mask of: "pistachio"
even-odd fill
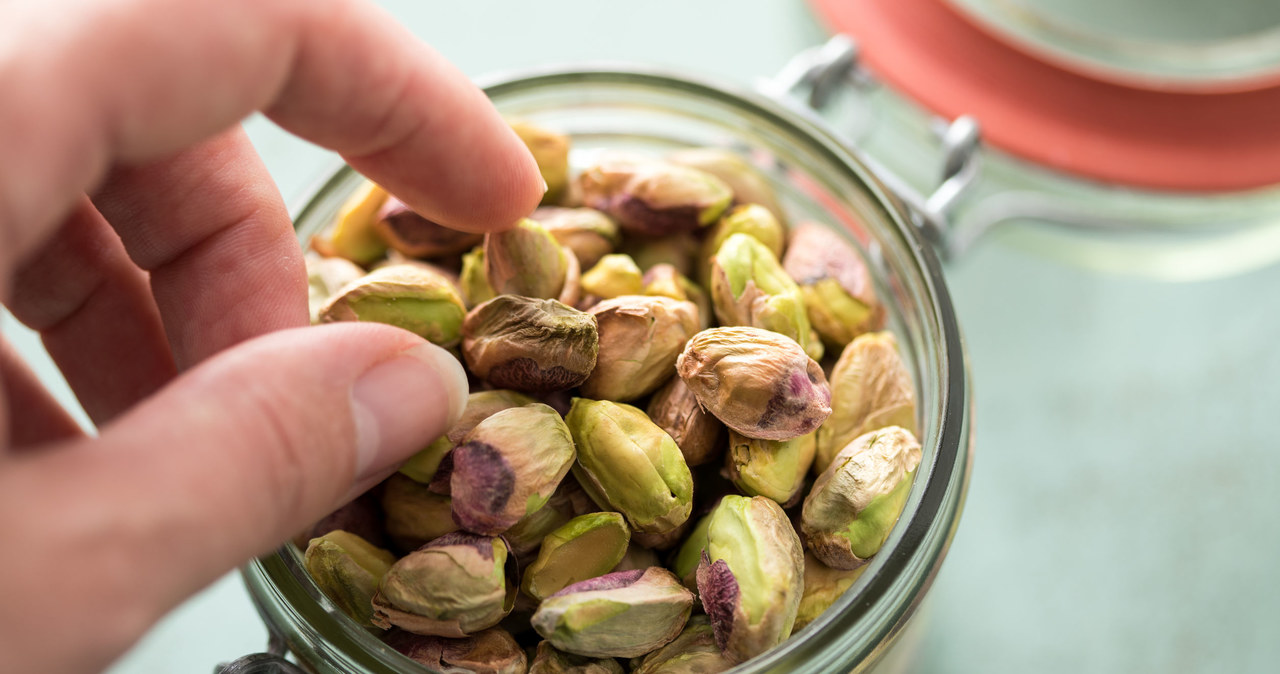
[[[685,586],[692,590],[696,591],[697,587],[696,573],[702,556],[706,549],[708,540],[708,533],[714,509],[699,519],[683,542],[675,557],[671,561],[670,567]]]
[[[560,651],[545,640],[538,644],[535,656],[529,668],[529,674],[624,674],[625,670],[614,658],[590,658]]]
[[[387,629],[393,625],[417,634],[461,638],[496,625],[513,607],[518,588],[514,564],[502,539],[455,531],[433,541],[400,559],[386,572],[372,601],[374,609],[373,625]]]
[[[569,585],[608,573],[620,562],[627,549],[631,534],[621,514],[614,512],[597,512],[579,516],[547,535],[542,544],[537,558],[524,572],[522,588],[526,594],[540,601]]]
[[[585,491],[604,509],[621,512],[635,533],[664,533],[673,530],[689,518],[692,505],[692,476],[675,442],[640,410],[625,404],[577,398],[566,419],[577,448],[577,460],[572,470]]]
[[[920,444],[910,432],[900,427],[892,426],[862,435],[843,448],[817,479],[805,500],[801,518],[801,530],[808,548],[822,562],[836,569],[854,569],[861,565],[882,547],[902,511],[922,452]]]
[[[667,155],[667,160],[677,164],[698,169],[715,176],[727,184],[732,190],[735,202],[739,204],[755,203],[763,206],[781,220],[784,216],[784,212],[774,190],[765,175],[745,158],[731,150],[723,148],[706,147],[680,150]]]
[[[673,265],[662,263],[650,267],[643,277],[643,294],[669,297],[676,300],[692,302],[698,307],[699,321],[703,329],[711,327],[714,316],[714,309],[709,295],[699,286],[680,273]]]
[[[388,196],[382,188],[371,182],[366,181],[354,191],[341,208],[331,228],[323,235],[313,238],[312,247],[326,257],[342,257],[362,266],[372,263],[385,253],[386,245],[375,229],[374,224],[378,213]]]
[[[781,259],[786,245],[786,229],[768,208],[757,204],[748,203],[732,208],[711,227],[700,248],[699,261],[702,283],[710,283],[710,262],[726,240],[733,234],[743,234],[750,235],[767,248],[775,258]]]
[[[568,183],[570,141],[569,137],[521,120],[513,120],[508,123],[532,154],[538,166],[540,174],[547,187],[547,191],[543,198],[543,203],[554,203],[562,197]]]
[[[459,285],[467,308],[472,308],[495,297],[497,294],[488,281],[483,246],[478,246],[462,257]]]
[[[484,246],[484,258],[487,281],[497,294],[510,294],[543,299],[559,299],[567,305],[576,303],[578,267],[576,257],[567,253],[555,239],[537,222],[526,217],[510,229],[486,234]]]
[[[650,235],[660,235],[692,231],[715,221],[730,203],[733,194],[728,186],[717,178],[699,170],[659,161],[619,158],[591,167],[582,172],[578,179],[585,205],[607,213],[626,231]]]
[[[714,632],[709,619],[704,615],[695,615],[690,618],[682,632],[670,643],[644,656],[640,663],[632,669],[632,674],[715,674],[726,671],[735,665],[721,653],[715,641]]]
[[[911,377],[896,348],[896,341],[890,332],[864,334],[854,339],[843,351],[832,372],[831,416],[818,432],[815,471],[820,472],[826,469],[833,457],[854,439],[872,430],[897,425],[915,434],[915,396]]]
[[[605,299],[609,299],[624,295],[640,295],[643,291],[643,274],[632,258],[623,254],[610,254],[602,257],[597,264],[581,275],[581,288],[583,293]]]
[[[826,342],[842,348],[860,334],[882,329],[885,319],[884,309],[877,299],[870,271],[853,246],[830,228],[811,223],[802,225],[792,233],[790,244],[782,266],[800,287],[812,325]]]
[[[673,375],[675,362],[686,343],[699,329],[697,307],[691,303],[655,296],[628,295],[604,301],[592,307],[589,313],[596,318],[600,339],[600,349],[595,368],[582,384],[582,393],[588,397],[621,401],[633,400],[653,392]]]
[[[413,455],[399,468],[399,474],[414,480],[424,485],[431,483],[443,458],[455,445],[445,436],[441,436],[426,447]]]
[[[831,413],[829,387],[820,366],[806,355],[796,342],[771,331],[748,327],[706,329],[690,339],[677,362],[677,371],[701,404],[727,426],[747,437],[772,440],[786,440],[814,432]]]
[[[595,265],[603,256],[614,252],[620,241],[619,228],[605,213],[589,208],[572,208],[543,206],[534,211],[531,218],[539,223],[562,245],[576,255],[582,269],[588,269]]]
[[[401,551],[414,550],[431,541],[459,529],[452,517],[452,503],[449,497],[432,492],[427,485],[400,474],[395,474],[386,480],[381,498],[382,509],[385,514],[385,525],[388,535]]]
[[[772,252],[753,237],[745,234],[732,234],[725,240],[711,260],[709,287],[716,314],[721,324],[727,326],[749,326],[767,329],[784,335],[798,342],[811,357],[820,356],[820,352],[811,352],[811,328],[800,289],[785,272]]]
[[[539,549],[547,535],[570,521],[574,517],[597,511],[597,507],[585,493],[572,475],[566,475],[545,505],[522,518],[502,534],[523,568],[531,555]]]
[[[496,386],[537,393],[568,389],[583,383],[596,367],[600,342],[594,317],[553,300],[543,300],[513,295],[501,295],[478,306],[468,313],[462,327],[464,356],[471,372]]]
[[[647,569],[612,573],[571,585],[543,601],[532,619],[533,628],[557,649],[590,657],[632,657],[645,654],[671,641],[679,634],[691,613],[693,595],[668,571],[659,566]]]
[[[482,235],[452,229],[431,221],[413,211],[397,198],[392,196],[387,198],[378,213],[374,228],[390,248],[410,258],[429,258],[460,254],[481,243]]]
[[[425,266],[407,263],[384,266],[349,284],[322,307],[320,315],[321,322],[354,321],[369,321],[389,324],[406,329],[440,346],[449,347],[456,345],[460,339],[465,308],[457,291],[449,279]]]
[[[804,590],[793,631],[798,631],[810,624],[835,603],[862,574],[868,567],[864,565],[852,570],[833,569],[824,564],[809,552],[804,554]]]
[[[395,561],[394,555],[353,534],[340,530],[330,532],[309,542],[305,553],[304,564],[315,583],[343,612],[362,625],[369,626],[373,615],[371,600],[383,576]]]
[[[509,528],[525,516],[543,507],[573,463],[575,452],[571,435],[560,415],[544,404],[536,403],[498,412],[480,422],[450,454],[453,463],[450,481],[454,520],[466,530],[477,533],[498,534]]]
[[[523,394],[507,390],[478,391],[470,394],[464,412],[457,422],[442,436],[434,441],[426,448],[411,457],[400,468],[399,472],[404,475],[424,484],[431,484],[443,457],[482,420],[501,410],[531,404],[538,401]]]
[[[610,572],[644,569],[653,566],[662,566],[657,553],[651,549],[638,544],[633,541],[628,546],[621,560],[612,568]]]
[[[460,639],[419,635],[399,630],[387,634],[383,639],[386,644],[412,660],[437,672],[464,672],[470,674],[525,674],[527,657],[511,634],[499,628],[491,628]]]
[[[692,467],[711,462],[717,458],[722,450],[721,441],[724,434],[724,425],[711,414],[707,413],[682,378],[674,376],[653,395],[647,408],[647,412],[652,421],[669,434],[679,447],[688,465]]]
[[[750,496],[765,496],[787,508],[797,502],[815,456],[815,433],[810,433],[793,439],[781,441],[752,439],[730,430],[729,439],[729,448],[726,454],[726,469],[731,480],[744,493]]]
[[[736,663],[756,656],[786,640],[791,633],[803,591],[803,555],[800,541],[781,507],[770,498],[730,495],[724,497],[712,514],[708,530],[708,542],[697,572],[699,595],[713,627],[717,644],[728,659]]]
[[[353,262],[341,257],[322,257],[309,252],[304,257],[308,276],[308,304],[311,323],[316,324],[320,322],[320,310],[330,298],[348,284],[364,276],[365,271]]]
[[[698,240],[693,233],[686,232],[677,233],[654,237],[629,234],[623,244],[621,251],[632,257],[641,269],[648,270],[659,264],[666,264],[675,268],[680,274],[688,276],[694,272],[694,264],[699,248]]]

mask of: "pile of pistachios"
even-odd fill
[[[889,332],[867,265],[848,240],[823,224],[789,225],[768,180],[741,156],[723,149],[689,149],[665,155],[601,154],[573,175],[568,137],[529,124],[512,123],[535,156],[549,189],[543,205],[511,229],[482,236],[452,231],[417,214],[370,182],[355,191],[328,229],[312,239],[308,262],[313,322],[372,321],[399,326],[454,352],[472,378],[473,389],[463,417],[386,481],[298,536],[310,575],[336,608],[415,661],[448,672],[719,672],[776,647],[817,618],[850,587],[900,518],[920,457],[912,379]]]

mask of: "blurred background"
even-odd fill
[[[976,383],[976,460],[964,514],[952,547],[919,618],[925,630],[914,657],[915,672],[1270,672],[1280,658],[1280,587],[1275,571],[1280,554],[1280,348],[1280,265],[1192,283],[1168,283],[1064,261],[1025,244],[1027,235],[1013,226],[991,230],[947,268]],[[383,0],[382,5],[472,77],[536,65],[591,61],[622,61],[661,65],[747,87],[776,72],[793,54],[824,41],[829,34],[808,3],[778,0],[656,0],[620,3],[562,0],[450,3]],[[178,609],[111,670],[112,674],[212,671],[214,664],[264,649],[267,635],[234,573]],[[335,159],[256,118],[245,123],[288,203],[296,206]],[[36,359],[38,345],[6,319],[4,328]],[[1158,3],[1162,12],[1177,12],[1179,3]],[[40,361],[41,370],[57,385],[50,364]]]

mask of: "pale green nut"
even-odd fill
[[[577,262],[541,225],[526,217],[508,230],[486,234],[484,245],[484,259],[487,281],[497,295],[510,294],[542,299],[559,299],[572,306],[576,300],[564,301],[563,296],[571,259],[576,268]]]
[[[767,176],[742,156],[730,149],[711,147],[697,147],[676,151],[666,156],[667,160],[677,164],[698,169],[715,176],[727,184],[732,190],[735,202],[739,204],[760,204],[781,220],[785,213]]]
[[[692,475],[678,447],[668,434],[656,425],[640,409],[620,403],[575,398],[566,419],[577,449],[577,460],[572,469],[582,487],[602,509],[621,512],[635,533],[662,534],[677,528],[689,518],[692,508]]]
[[[727,495],[713,512],[707,535],[707,547],[697,572],[699,595],[713,627],[717,644],[728,659],[736,663],[750,659],[783,642],[790,636],[803,592],[803,554],[800,541],[785,513],[776,502],[768,498]]]
[[[710,261],[728,238],[734,234],[745,234],[751,236],[766,247],[778,259],[782,259],[787,241],[787,231],[772,211],[762,205],[751,203],[745,203],[732,208],[711,227],[700,248],[699,261],[700,280],[705,284],[710,282]]]
[[[322,257],[313,253],[307,253],[304,257],[308,278],[308,304],[311,324],[320,323],[320,311],[330,298],[348,284],[366,275],[364,269],[347,259],[340,257]]]
[[[554,203],[559,201],[563,196],[568,184],[570,140],[568,136],[522,120],[509,120],[509,124],[529,150],[536,162],[541,176],[547,187],[547,192],[543,195],[542,203]]]
[[[549,641],[540,641],[537,647],[535,656],[529,666],[528,674],[624,674],[626,670],[613,658],[592,658],[559,651]]]
[[[832,606],[862,574],[869,567],[864,565],[852,570],[833,569],[824,564],[809,552],[805,552],[804,591],[797,614],[793,632],[797,632],[811,623]]]
[[[502,538],[455,532],[444,536],[401,558],[386,572],[373,599],[374,615],[373,624],[384,629],[394,626],[416,634],[461,638],[496,625],[512,610],[518,589],[515,565]]]
[[[472,309],[463,323],[462,352],[471,373],[498,387],[537,393],[565,390],[583,383],[596,367],[600,341],[595,317],[559,302],[513,295],[501,295]]]
[[[914,385],[911,376],[898,352],[895,337],[888,332],[862,334],[845,347],[831,373],[831,415],[817,433],[817,453],[813,469],[819,473],[826,469],[835,455],[856,438],[870,431],[891,426],[899,426],[915,434],[917,428]]]
[[[581,392],[585,397],[618,401],[630,401],[652,393],[675,374],[675,363],[688,340],[700,329],[697,307],[691,303],[658,296],[625,295],[595,304],[588,312],[595,320],[599,337],[599,350],[594,369],[581,385]]]
[[[655,650],[676,638],[690,617],[694,595],[681,585],[671,572],[661,567],[652,567],[648,569],[616,572],[570,585],[542,602],[531,621],[533,628],[557,649],[589,657],[636,657]]]
[[[621,514],[614,512],[597,512],[576,517],[546,536],[535,561],[525,569],[522,581],[522,589],[529,596],[540,601],[569,585],[609,573],[621,561],[627,550],[631,536],[630,530]]]
[[[321,322],[360,321],[384,323],[405,329],[443,347],[452,347],[460,341],[465,308],[457,290],[450,280],[428,266],[414,263],[403,263],[384,266],[347,285],[320,309]]]
[[[503,537],[507,542],[512,552],[524,566],[530,556],[539,549],[545,537],[577,516],[596,511],[597,507],[581,488],[572,475],[566,475],[545,505],[522,518],[503,533]]]
[[[653,236],[693,231],[710,224],[720,217],[732,200],[732,190],[722,181],[703,171],[658,160],[618,158],[587,168],[578,177],[583,203],[610,215],[624,231]]]
[[[337,529],[310,541],[305,552],[304,565],[316,584],[343,612],[362,625],[370,627],[373,614],[371,600],[383,576],[395,561],[395,555],[371,544],[359,536]]]
[[[768,497],[786,508],[798,501],[816,452],[815,434],[811,433],[792,439],[779,441],[748,438],[731,430],[725,464],[729,479],[746,495]]]
[[[912,433],[900,427],[892,426],[867,433],[854,440],[839,453],[816,480],[804,502],[801,518],[801,531],[808,549],[821,561],[832,568],[848,570],[862,565],[882,547],[902,512],[917,468],[922,456],[921,446]]]
[[[433,540],[459,529],[452,517],[452,502],[449,496],[432,491],[427,485],[400,474],[390,476],[384,484],[380,500],[384,516],[385,531],[400,550],[414,550]]]
[[[707,616],[703,615],[695,615],[690,618],[682,632],[671,642],[657,650],[646,655],[632,670],[632,674],[715,674],[731,669],[735,664],[727,659],[716,644],[713,629]]]
[[[492,390],[470,393],[463,415],[445,434],[414,455],[401,466],[400,473],[424,484],[431,483],[444,456],[482,420],[499,411],[538,402],[531,397],[511,390]]]
[[[487,276],[484,250],[483,246],[477,246],[463,256],[459,280],[462,296],[468,309],[494,298],[497,294],[489,283]]]
[[[572,208],[545,206],[535,210],[531,218],[539,223],[563,246],[576,256],[582,269],[590,269],[604,256],[614,252],[621,241],[619,228],[606,214],[591,208]]]
[[[782,259],[784,269],[800,287],[811,323],[824,341],[838,348],[843,347],[859,335],[883,328],[886,313],[877,298],[870,271],[860,255],[844,238],[828,227],[815,224],[803,224],[794,231],[786,254]]]
[[[771,330],[794,340],[812,356],[821,354],[811,352],[812,330],[800,289],[786,272],[770,250],[753,237],[745,234],[731,234],[711,259],[709,288],[716,315],[722,326],[748,326]]]
[[[604,256],[592,267],[581,275],[581,290],[586,295],[606,299],[610,299],[624,295],[639,295],[644,291],[643,273],[631,257],[624,254],[610,254]]]

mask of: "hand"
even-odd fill
[[[19,319],[37,331],[101,434],[86,438],[12,351],[0,342],[0,550],[0,672],[84,672],[104,668],[168,610],[248,557],[262,553],[377,481],[450,424],[465,403],[466,379],[454,358],[410,334],[387,326],[354,323],[307,329],[306,282],[301,254],[280,196],[236,122],[257,109],[288,130],[342,153],[348,162],[433,220],[476,232],[507,226],[534,208],[544,189],[531,157],[476,87],[382,12],[357,0],[54,0],[0,5],[0,291],[0,297]]]

